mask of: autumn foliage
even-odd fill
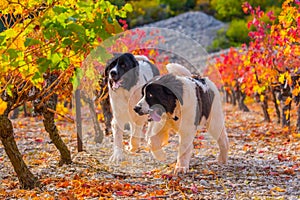
[[[82,63],[89,53],[105,39],[117,33],[123,31],[116,18],[118,17],[122,18],[126,17],[126,13],[132,10],[131,6],[128,3],[119,9],[108,1],[82,1],[78,0],[70,1],[60,1],[52,0],[43,2],[36,0],[10,1],[3,0],[0,4],[0,18],[1,22],[0,45],[0,96],[1,94],[0,103],[0,138],[19,178],[21,187],[28,188],[32,188],[38,184],[36,179],[30,172],[25,164],[14,140],[12,123],[8,118],[10,112],[27,102],[32,102],[36,112],[42,114],[44,118],[44,126],[54,144],[60,152],[61,156],[60,165],[71,163],[71,159],[70,152],[60,136],[54,120],[58,98],[66,99],[72,96],[73,88],[78,87],[77,76],[79,74]]]
[[[248,3],[244,3],[242,7],[244,12],[251,15],[252,19],[248,23],[248,28],[251,30],[249,34],[251,41],[248,45],[242,45],[239,49],[231,48],[228,53],[224,54],[219,57],[215,58],[216,65],[221,73],[224,83],[224,89],[229,96],[234,97],[241,105],[245,99],[243,95],[250,97],[254,97],[261,105],[264,113],[265,120],[270,122],[270,118],[268,102],[272,99],[275,105],[278,118],[281,118],[284,127],[290,125],[291,102],[295,102],[295,109],[298,113],[298,130],[300,127],[299,105],[300,89],[300,83],[299,79],[300,73],[300,48],[299,44],[300,40],[300,1],[286,0],[282,6],[282,11],[278,17],[278,19],[273,15],[272,11],[265,13],[259,7],[254,8]],[[281,116],[279,109],[280,105],[282,109]]]

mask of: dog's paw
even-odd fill
[[[166,153],[161,149],[160,149],[156,151],[151,151],[152,154],[155,159],[161,161],[165,161],[166,159]]]
[[[218,164],[227,164],[228,160],[228,158],[227,154],[225,155],[220,153],[218,157],[218,161],[217,159]]]
[[[188,167],[182,167],[176,166],[174,172],[175,175],[177,175],[181,173],[185,174],[186,173],[188,172]]]
[[[123,150],[122,149],[118,147],[114,147],[113,154],[110,158],[109,161],[112,162],[119,163],[119,162],[124,160]]]
[[[132,137],[131,137],[130,141],[130,145],[129,150],[130,152],[135,153],[139,148],[140,143],[141,139],[142,138]]]

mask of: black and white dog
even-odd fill
[[[117,162],[123,159],[123,152],[122,148],[124,128],[129,122],[131,132],[130,143],[130,151],[135,152],[139,145],[140,139],[143,137],[142,132],[144,125],[147,121],[147,117],[138,115],[132,110],[141,97],[141,93],[140,93],[142,86],[155,76],[159,75],[159,71],[149,60],[146,56],[135,56],[129,53],[125,53],[115,57],[107,66],[105,70],[105,74],[108,78],[108,82],[109,94],[113,117],[111,124],[113,133],[114,145],[113,154],[109,160]]]
[[[171,129],[179,134],[179,144],[176,168],[174,173],[185,172],[188,170],[193,148],[193,142],[197,129],[198,125],[206,125],[208,132],[216,139],[219,146],[220,152],[218,160],[221,163],[227,163],[229,145],[227,135],[224,124],[224,116],[222,108],[220,95],[217,88],[214,83],[207,78],[192,78],[192,74],[184,67],[175,63],[167,64],[167,69],[169,74],[162,76],[155,77],[142,88],[142,98],[136,105],[134,109],[139,115],[148,115],[153,122],[147,133],[148,141],[152,155],[159,160],[164,160],[166,156],[162,148],[168,141],[168,134]]]

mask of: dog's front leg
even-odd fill
[[[168,121],[166,122],[161,123],[155,122],[150,122],[149,125],[148,130],[146,135],[148,144],[150,148],[151,153],[156,160],[162,161],[166,160],[166,154],[162,148],[162,147],[168,143],[169,133],[169,125]]]
[[[111,124],[112,126],[113,140],[113,154],[110,158],[110,161],[113,162],[118,162],[122,160],[124,160],[123,150],[123,146],[122,142],[123,140],[123,134],[122,130],[119,127],[115,119],[113,119]]]
[[[193,151],[193,141],[195,134],[196,130],[185,130],[179,132],[179,145],[178,150],[177,161],[174,172],[175,174],[182,173],[186,173],[189,169],[189,165],[190,161]]]
[[[132,152],[136,152],[138,149],[142,138],[144,138],[143,130],[143,126],[135,125],[131,125],[132,129],[133,129],[130,137],[130,146],[129,151]]]
[[[149,138],[149,141],[148,141],[150,148],[151,153],[155,159],[161,161],[165,161],[166,159],[166,154],[162,148],[165,138],[168,138],[168,132],[166,132],[160,131],[159,133]]]

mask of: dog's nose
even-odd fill
[[[134,111],[140,115],[142,115],[141,108],[142,110],[141,106],[138,105],[134,107]]]
[[[115,79],[116,77],[117,79],[117,71],[113,70],[109,72],[111,73],[110,74],[111,78]]]

